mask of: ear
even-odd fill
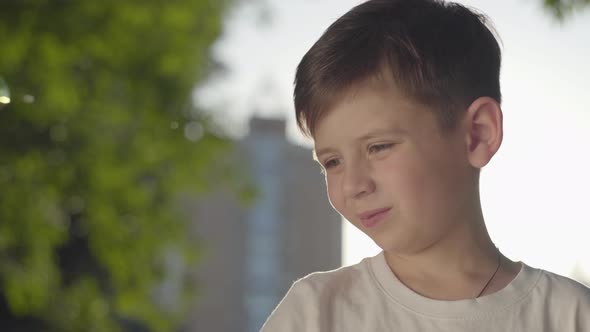
[[[502,142],[503,136],[503,116],[500,105],[495,99],[488,97],[480,97],[473,102],[468,108],[465,115],[466,135],[466,142],[468,159],[472,167],[481,168],[488,163],[498,150]]]

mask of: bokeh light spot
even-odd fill
[[[188,123],[187,123],[184,128],[184,133],[186,138],[191,141],[195,142],[202,138],[204,130],[203,131],[203,127],[199,122],[193,121]]]

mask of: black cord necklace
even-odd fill
[[[496,269],[487,282],[479,293],[476,297],[477,298],[479,298],[483,293],[490,283],[493,280],[499,269],[501,264],[501,255],[498,249],[496,247],[497,259],[498,261]]]

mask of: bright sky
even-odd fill
[[[581,264],[581,270],[590,276],[590,101],[587,94],[590,72],[590,10],[576,15],[560,25],[541,8],[541,0],[458,0],[464,4],[479,9],[491,17],[503,41],[502,83],[505,136],[501,150],[482,173],[482,201],[488,229],[497,246],[510,258],[562,274],[569,275],[576,264]],[[291,96],[294,71],[300,59],[332,21],[360,2],[356,0],[267,0],[239,8],[228,20],[225,37],[216,45],[215,53],[228,68],[228,75],[221,77],[197,94],[197,100],[206,107],[227,110],[217,116],[242,133],[251,114],[287,117],[290,138],[300,144],[307,144],[295,129]],[[343,235],[343,265],[355,263],[363,257],[377,253],[379,249],[361,233],[346,224]],[[265,24],[264,17],[270,18]]]

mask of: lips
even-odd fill
[[[363,212],[363,213],[358,214],[358,216],[361,222],[365,227],[369,228],[373,227],[379,223],[388,213],[391,209],[391,207],[387,207],[389,208],[382,208]]]

